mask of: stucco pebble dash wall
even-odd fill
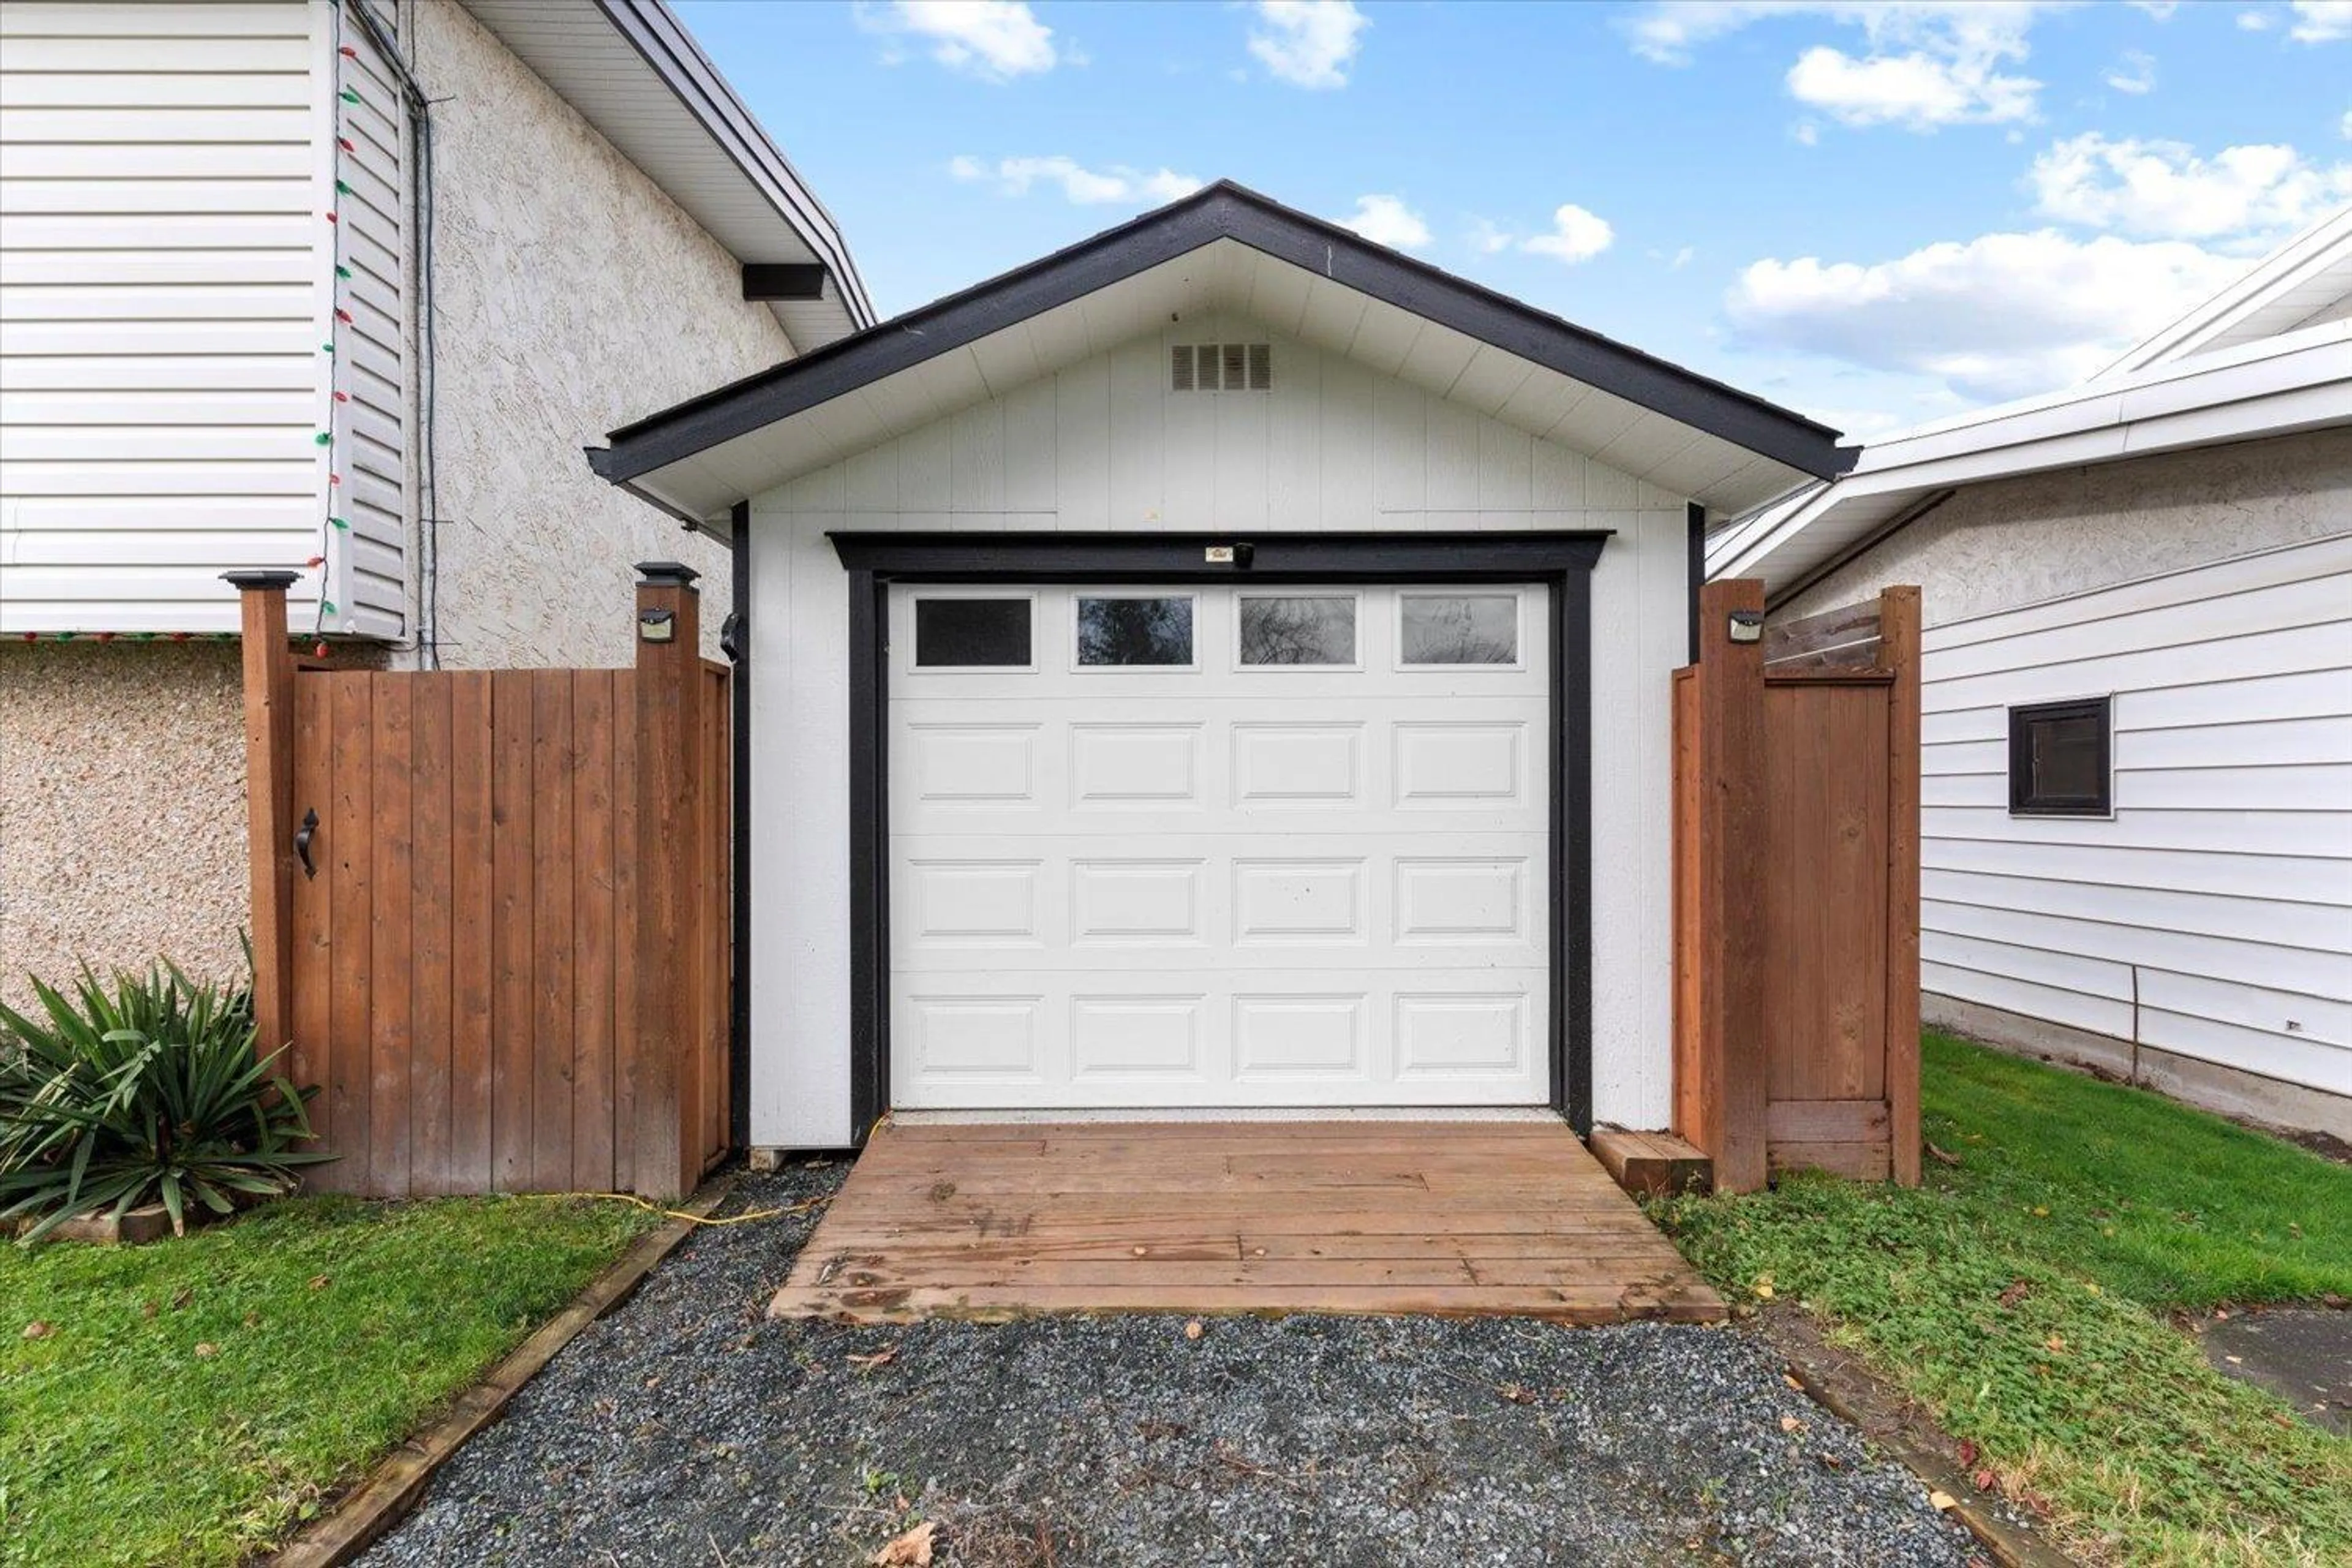
[[[234,643],[176,645],[40,644],[0,648],[0,998],[21,1007],[31,1001],[27,973],[61,984],[84,956],[101,971],[165,954],[196,975],[231,980],[244,973],[237,935],[247,918],[243,815],[245,770],[239,650]]]

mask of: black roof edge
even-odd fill
[[[599,11],[735,163],[788,218],[833,277],[844,308],[856,330],[869,329],[877,316],[838,225],[664,0],[593,0]]]
[[[613,431],[600,475],[615,482],[631,479],[827,401],[1215,241],[1228,237],[1810,474],[1828,479],[1850,468],[1854,449],[1838,447],[1837,432],[1763,399],[1670,363],[1291,208],[1229,181],[1221,181],[1174,203],[944,299]]]

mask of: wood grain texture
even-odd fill
[[[1921,1138],[1919,1104],[1920,956],[1921,635],[1922,595],[1916,586],[1897,585],[1885,589],[1880,596],[1881,660],[1895,677],[1886,700],[1886,872],[1884,955],[1887,1051],[1883,1079],[1889,1107],[1892,1175],[1901,1185],[1916,1185],[1920,1179]]]
[[[1374,1123],[1089,1123],[880,1126],[770,1308],[770,1315],[886,1322],[934,1315],[988,1318],[1109,1311],[1411,1313],[1528,1316],[1571,1323],[1721,1321],[1726,1309],[1561,1123],[1412,1122]]]

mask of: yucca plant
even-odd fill
[[[40,1020],[0,1005],[0,1219],[37,1215],[21,1240],[30,1244],[69,1219],[108,1209],[116,1215],[159,1198],[181,1235],[192,1203],[220,1215],[232,1211],[236,1198],[283,1194],[297,1184],[299,1167],[334,1158],[299,1146],[312,1139],[304,1105],[315,1088],[298,1089],[275,1069],[283,1050],[258,1057],[249,990],[194,982],[167,961],[141,974],[119,971],[108,987],[84,964],[70,997],[36,979]]]

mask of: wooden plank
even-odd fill
[[[1885,1140],[1871,1142],[1774,1142],[1768,1146],[1768,1157],[1774,1173],[1799,1169],[1812,1169],[1857,1180],[1884,1181],[1890,1175],[1889,1145]]]
[[[869,1322],[908,1321],[932,1316],[989,1320],[1060,1313],[1290,1313],[1454,1316],[1514,1315],[1570,1324],[1602,1324],[1645,1319],[1688,1322],[1721,1321],[1728,1315],[1720,1300],[1688,1289],[1642,1282],[1579,1288],[1563,1286],[1360,1287],[1179,1286],[1035,1288],[1016,1285],[807,1291],[789,1286],[779,1291],[768,1310],[771,1317],[814,1316]]]
[[[1843,688],[1806,689],[1775,686],[1766,691],[1764,862],[1759,900],[1767,951],[1760,1023],[1766,1040],[1766,1079],[1771,1098],[1801,1100],[1879,1098],[1884,1092],[1886,795],[1884,774],[1885,702],[1881,690]]]
[[[331,951],[331,989],[327,1089],[337,1163],[320,1168],[320,1185],[353,1193],[366,1189],[369,1170],[371,921],[373,744],[371,676],[362,670],[317,677],[331,683],[333,796],[329,826],[314,847],[314,858],[323,851],[333,884],[331,923],[337,938]]]
[[[1768,1111],[1769,1137],[1776,1142],[1887,1142],[1890,1121],[1887,1104],[1882,1100],[1774,1100]]]
[[[572,1172],[570,1184],[578,1191],[614,1190],[614,919],[613,682],[611,671],[580,671],[573,676],[574,742],[580,762],[574,777],[572,900],[576,923],[573,1003],[574,1072],[572,1104]]]
[[[1709,583],[1701,592],[1702,659],[1698,704],[1699,827],[1697,844],[1705,993],[1697,1056],[1714,1109],[1713,1141],[1701,1143],[1716,1162],[1716,1180],[1725,1191],[1742,1192],[1760,1188],[1767,1177],[1764,1152],[1768,1044],[1765,1027],[1765,979],[1770,954],[1765,921],[1733,916],[1752,909],[1765,875],[1766,778],[1759,762],[1768,749],[1759,644],[1732,642],[1727,628],[1733,617],[1762,615],[1764,585],[1754,579]]]
[[[452,1166],[452,1035],[454,1005],[453,905],[454,845],[452,836],[453,784],[452,680],[448,676],[420,673],[403,677],[413,688],[411,794],[413,826],[411,866],[410,1138],[409,1190],[420,1194],[467,1191]]]
[[[636,588],[639,615],[667,610],[673,617],[671,641],[636,643],[635,704],[638,860],[636,1036],[633,1161],[635,1190],[651,1196],[672,1196],[690,1187],[699,1170],[698,1029],[700,977],[695,958],[701,923],[700,868],[694,847],[701,779],[693,743],[699,731],[698,595],[683,582],[647,579]]]
[[[452,1191],[477,1193],[494,1191],[493,968],[495,942],[493,790],[492,677],[486,671],[466,671],[448,675],[451,736],[451,1008],[449,1173]]]
[[[1916,1185],[1920,1179],[1919,1063],[1920,1036],[1919,938],[1920,670],[1921,595],[1917,586],[1895,586],[1882,592],[1883,659],[1896,676],[1886,696],[1886,797],[1884,1029],[1886,1042],[1884,1086],[1890,1107],[1891,1174],[1902,1185]]]
[[[578,771],[572,731],[572,676],[569,670],[532,671],[531,763],[534,814],[531,857],[533,897],[532,960],[534,1014],[530,1066],[533,1134],[528,1182],[535,1191],[563,1191],[572,1187],[574,1056],[573,795]]]
[[[1869,645],[1874,649],[1880,637],[1881,609],[1877,600],[1867,600],[1798,618],[1768,620],[1763,640],[1763,658],[1767,669],[1802,656]],[[1871,656],[1866,654],[1856,662],[1868,663]]]
[[[287,650],[286,574],[266,586],[239,584],[247,813],[247,864],[253,976],[253,1005],[258,1050],[267,1057],[292,1039],[293,912],[294,669]]]
[[[1589,1141],[1592,1152],[1612,1178],[1627,1193],[1643,1196],[1660,1196],[1689,1192],[1707,1192],[1712,1188],[1712,1162],[1698,1147],[1677,1136],[1599,1127]]]
[[[409,1192],[412,966],[413,826],[412,816],[413,683],[406,674],[376,673],[370,677],[373,710],[373,863],[370,907],[370,1114],[368,1191],[381,1197],[405,1197]]]
[[[501,670],[492,673],[492,1186],[497,1191],[525,1191],[532,1173],[533,1107],[532,1046],[535,1021],[532,750],[532,677],[530,671]]]
[[[615,1033],[613,1065],[614,1189],[635,1192],[635,1097],[636,1050],[637,910],[640,899],[636,820],[635,671],[624,669],[614,673],[613,790],[614,815],[614,824],[613,909],[614,951],[612,990]]]
[[[284,1068],[297,1089],[319,1088],[306,1107],[320,1149],[335,1149],[331,1095],[327,1092],[332,1049],[332,870],[330,836],[334,830],[332,686],[323,676],[301,675],[295,681],[295,816],[298,826],[306,814],[316,812],[320,819],[310,842],[313,875],[296,874],[292,889],[290,1000],[293,1047]],[[332,1164],[305,1173],[305,1186],[333,1186]]]

